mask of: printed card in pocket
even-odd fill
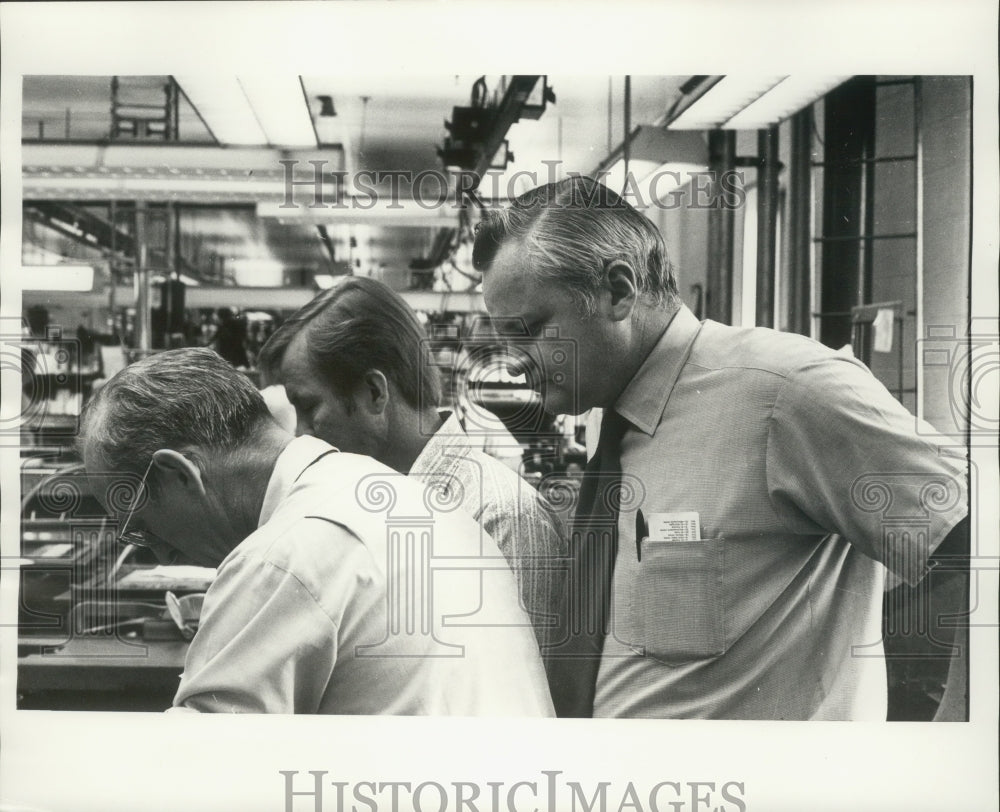
[[[672,542],[693,541],[701,538],[699,513],[692,511],[684,512],[658,513],[650,513],[648,523],[649,533],[648,537],[650,541]]]

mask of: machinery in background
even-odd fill
[[[139,483],[126,477],[110,484],[92,476],[65,450],[29,457],[22,463],[21,546],[19,563],[18,648],[18,707],[24,709],[165,710],[175,693],[188,642],[197,626],[201,598],[214,577],[214,570],[198,567],[160,567],[148,551],[118,545],[118,524],[97,497],[96,487],[103,488],[102,498],[116,513],[135,499]]]

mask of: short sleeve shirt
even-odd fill
[[[265,494],[258,528],[224,559],[205,598],[200,627],[191,644],[174,706],[204,712],[438,715],[550,716],[553,712],[538,648],[524,612],[519,608],[515,582],[509,571],[492,568],[500,552],[469,517],[429,498],[424,487],[365,456],[340,453],[316,437],[300,437],[290,443],[278,458]]]
[[[929,554],[968,510],[963,452],[943,446],[931,428],[908,414],[862,364],[804,337],[760,328],[742,329],[698,320],[682,307],[614,407],[631,424],[621,444],[622,467],[633,493],[619,516],[619,549],[614,576],[612,619],[598,678],[594,715],[675,718],[784,719],[885,719],[886,679],[881,637],[881,608],[885,566],[912,585],[923,576]],[[647,521],[662,514],[697,513],[700,538],[665,542],[636,539],[637,510]]]
[[[457,416],[451,413],[437,432],[431,437],[411,468],[410,474],[426,482],[439,478],[446,486],[451,479],[461,491],[461,509],[475,519],[499,547],[517,580],[522,606],[531,618],[540,647],[545,645],[555,625],[564,582],[564,568],[558,562],[566,556],[567,547],[561,526],[542,496],[510,468],[472,445]]]

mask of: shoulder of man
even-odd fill
[[[562,545],[562,533],[554,512],[543,495],[507,465],[483,452],[474,452],[474,459],[481,464],[483,473],[483,500],[481,524],[500,545],[500,536],[516,534],[519,540],[525,541],[528,536],[535,536],[553,548],[553,552]]]
[[[867,373],[866,368],[847,350],[834,350],[806,336],[763,328],[740,328],[706,321],[692,349],[688,363],[711,369],[741,368],[769,372],[780,377],[787,377],[803,367],[817,363],[834,362],[851,365]]]
[[[303,600],[315,602],[336,624],[358,590],[373,587],[378,591],[384,582],[384,571],[379,558],[354,528],[325,516],[288,513],[274,518],[244,540],[220,565],[217,578],[220,583],[242,584],[251,592],[262,584],[284,584],[283,589],[292,589],[301,593]]]

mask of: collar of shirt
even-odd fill
[[[309,436],[301,436],[292,440],[278,456],[267,487],[263,501],[258,526],[260,527],[267,523],[303,471],[324,455],[338,450],[321,439]]]
[[[463,458],[470,448],[470,442],[456,413],[441,412],[445,420],[441,427],[432,435],[411,467],[409,473],[419,475],[435,472],[446,471],[457,464],[457,460]]]
[[[681,305],[661,337],[616,402],[615,410],[647,435],[652,436],[658,426],[670,395],[684,365],[702,325],[686,305]]]

